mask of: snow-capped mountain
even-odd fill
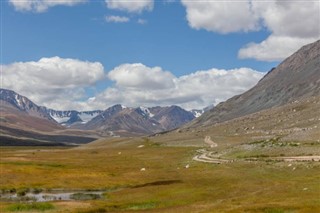
[[[66,110],[66,111],[50,109],[43,106],[38,106],[27,98],[16,93],[10,90],[0,89],[1,101],[1,107],[0,109],[6,106],[12,107],[20,112],[24,112],[32,116],[42,118],[53,123],[62,128],[60,125],[76,129],[91,130],[96,130],[103,134],[116,135],[145,135],[174,129],[194,119],[196,117],[192,113],[177,106],[159,107],[145,107],[141,106],[136,108],[127,107],[119,104],[111,107],[103,111],[99,110],[89,111]]]
[[[39,106],[30,100],[26,97],[19,94],[11,90],[4,89],[0,89],[0,95],[1,105],[2,107],[6,105],[7,106],[13,107],[19,110],[19,111],[27,113],[27,114],[32,116],[46,119],[51,121],[55,121],[54,120],[49,114],[47,111],[46,107],[40,106]]]
[[[48,109],[48,113],[49,113],[51,117],[59,123],[65,125],[71,125],[75,123],[82,123],[82,124],[86,123],[98,115],[102,112],[102,110],[84,111],[76,111],[74,110],[62,111],[50,109]]]
[[[28,114],[35,117],[44,118],[51,121],[54,121],[60,124],[70,125],[74,123],[79,122],[86,123],[96,116],[102,112],[101,110],[87,111],[83,111],[81,112],[73,110],[63,111],[49,109],[43,106],[39,106],[27,98],[13,91],[5,89],[0,89],[0,95],[1,105],[8,105]]]

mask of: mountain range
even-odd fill
[[[114,137],[123,136],[133,136],[146,135],[174,129],[194,119],[194,114],[199,115],[202,111],[197,111],[189,112],[177,106],[159,107],[149,107],[151,108],[141,107],[133,108],[120,105],[115,105],[103,111],[102,110],[84,111],[68,110],[64,111],[51,109],[43,106],[39,106],[27,98],[13,91],[5,89],[0,89],[0,97],[1,104],[0,108],[1,116],[1,134],[6,135],[17,136],[17,130],[32,131],[39,131],[43,134],[50,132],[63,131],[68,134],[73,131],[87,131],[96,136],[110,136]]]
[[[117,134],[118,135],[130,135],[134,133],[138,135],[143,135],[166,131],[174,129],[194,119],[195,117],[192,113],[185,110],[177,106],[163,107],[155,107],[147,108],[143,107],[133,108],[125,107],[121,105],[116,105],[107,109],[103,112],[84,125],[84,129],[96,129],[102,132],[107,132],[111,135]]]
[[[242,94],[233,97],[213,107],[209,107],[203,110],[197,110],[187,111],[177,106],[159,107],[128,107],[118,104],[103,110],[85,111],[81,112],[73,110],[62,111],[50,109],[43,106],[38,106],[26,97],[22,96],[11,90],[0,89],[0,110],[1,114],[0,119],[1,123],[0,128],[1,137],[9,141],[13,138],[27,140],[35,139],[40,142],[86,143],[100,137],[139,136],[148,135],[157,135],[162,132],[165,140],[184,141],[184,143],[194,140],[198,141],[206,135],[215,135],[217,140],[224,140],[225,136],[239,139],[242,133],[244,140],[259,137],[282,137],[294,140],[320,137],[317,129],[320,124],[320,111],[318,106],[320,97],[320,40],[303,47],[267,73],[254,87]]]

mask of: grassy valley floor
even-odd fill
[[[287,162],[279,160],[265,160],[263,154],[261,160],[252,161],[236,160],[232,163],[214,164],[194,161],[193,158],[201,147],[172,147],[164,146],[146,139],[118,139],[114,141],[100,141],[84,148],[30,147],[1,147],[0,181],[2,201],[0,203],[0,212],[36,212],[40,211],[51,212],[145,212],[261,212],[270,213],[293,212],[320,212],[320,163],[311,161],[305,162]],[[31,190],[52,191],[56,190],[67,191],[83,190],[88,191],[103,191],[102,198],[94,200],[51,201],[42,203],[15,202],[3,200],[3,195],[10,190],[17,192]],[[225,156],[234,159],[242,159],[244,154],[251,155],[233,149]]]

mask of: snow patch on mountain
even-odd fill
[[[18,94],[16,94],[15,97],[16,103],[19,104],[17,105],[21,107],[22,106],[21,101],[19,98]]]
[[[199,117],[203,114],[203,110],[199,111],[194,111],[194,115],[197,119]]]
[[[190,111],[194,116],[195,117],[197,118],[201,116],[201,115],[206,111],[202,110],[192,109],[194,110],[190,110]]]
[[[50,113],[50,116],[57,122],[61,124],[61,123],[65,123],[69,120],[70,116],[59,116],[56,114]]]
[[[154,113],[153,115],[148,108],[141,106],[139,108],[142,112],[144,115],[145,116],[150,117],[150,118],[154,117]]]
[[[70,124],[69,125],[76,122],[86,123],[101,113],[103,111],[98,110],[90,111],[81,111],[79,112],[74,110],[64,111],[60,111],[49,109],[48,109],[50,116],[57,122],[61,124],[66,123]]]
[[[202,109],[194,109],[189,111],[196,117],[194,118],[196,118],[200,117],[203,113],[210,110],[214,108],[214,105],[212,104]]]
[[[89,111],[79,112],[78,116],[79,116],[82,121],[82,123],[86,123],[91,120],[91,119],[95,117],[101,113],[101,111],[97,111],[99,110],[95,111]]]

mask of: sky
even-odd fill
[[[141,106],[158,106],[177,105],[187,109],[201,109],[207,106],[216,104],[253,87],[266,73],[304,45],[320,39],[320,5],[319,0],[288,1],[284,0],[209,0],[205,1],[185,0],[92,0],[2,0],[0,9],[1,25],[0,54],[1,88],[11,89],[22,95],[26,96],[37,104],[60,110],[82,110],[105,109],[115,104],[121,104],[132,107]]]

